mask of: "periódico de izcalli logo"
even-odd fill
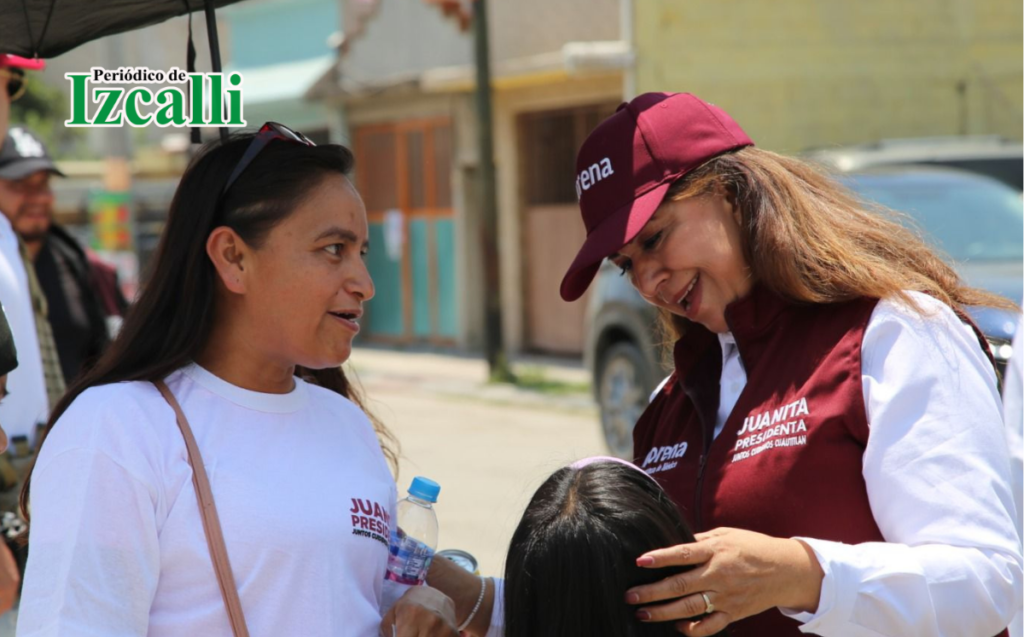
[[[242,96],[242,77],[240,73],[187,73],[176,67],[168,71],[152,70],[145,67],[121,67],[115,71],[93,66],[90,73],[66,73],[65,77],[71,82],[71,114],[65,125],[69,127],[121,127],[126,122],[133,127],[144,127],[150,125],[184,127],[209,126],[244,127]],[[155,91],[146,86],[136,86],[142,84],[171,84]]]

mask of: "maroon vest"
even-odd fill
[[[717,336],[695,323],[677,343],[674,352],[676,372],[641,417],[634,431],[635,462],[657,479],[674,500],[695,532],[726,526],[751,530],[777,537],[805,536],[854,544],[884,540],[873,518],[862,474],[862,458],[869,432],[861,381],[861,341],[877,300],[861,300],[836,305],[798,306],[785,301],[758,285],[749,295],[727,307],[726,320],[735,338],[748,380],[718,438],[711,440],[718,409],[722,354]],[[729,626],[733,637],[801,635],[798,622],[773,609]]]

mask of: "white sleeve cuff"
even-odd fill
[[[802,623],[801,631],[825,636],[868,637],[915,634],[966,637],[997,634],[1008,625],[1021,606],[1021,560],[1019,550],[1008,552],[934,544],[925,544],[913,547],[893,542],[871,542],[853,545],[807,538],[798,538],[812,548],[825,574],[818,607],[814,613],[782,612]]]
[[[840,595],[836,593],[842,579],[835,571],[842,569],[842,557],[844,550],[852,547],[842,543],[802,537],[793,538],[805,543],[812,549],[824,573],[817,610],[813,613],[780,608],[781,613],[804,624],[799,629],[805,633],[826,635],[835,634],[838,627],[848,625],[852,610],[848,603],[853,599],[854,595]],[[849,606],[843,607],[843,599]]]

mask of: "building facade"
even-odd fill
[[[766,3],[755,0],[728,0],[724,2],[678,2],[674,0],[633,0],[637,54],[636,81],[637,91],[688,91],[719,105],[735,117],[761,147],[791,153],[814,147],[876,141],[880,139],[975,134],[995,134],[1018,140],[1022,139],[1022,57],[1022,4],[997,0],[866,0],[856,2],[793,0]]]
[[[484,290],[479,217],[474,186],[478,163],[474,97],[473,37],[459,23],[428,3],[353,0],[344,4],[345,39],[336,68],[308,95],[344,112],[357,162],[356,179],[370,214],[372,251],[369,261],[377,292],[364,321],[368,338],[387,343],[448,345],[477,350],[482,344]],[[507,349],[579,354],[583,341],[583,302],[570,305],[558,299],[558,280],[573,257],[562,247],[582,234],[572,185],[575,150],[588,131],[622,101],[624,72],[632,56],[620,38],[619,0],[526,0],[515,3],[490,3],[495,158],[497,173],[503,332]]]

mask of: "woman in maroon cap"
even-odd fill
[[[917,235],[859,201],[837,183],[803,162],[759,149],[727,113],[688,94],[644,94],[624,106],[590,135],[579,152],[576,184],[588,237],[560,286],[564,300],[581,296],[606,257],[620,267],[646,301],[658,307],[674,339],[674,369],[634,428],[634,461],[663,485],[695,529],[697,541],[636,556],[638,565],[655,569],[695,564],[696,569],[624,592],[643,621],[674,621],[686,635],[710,635],[729,625],[732,635],[996,635],[1020,609],[1024,582],[994,368],[984,338],[962,312],[967,305],[1011,306],[1008,301],[968,287]]]

